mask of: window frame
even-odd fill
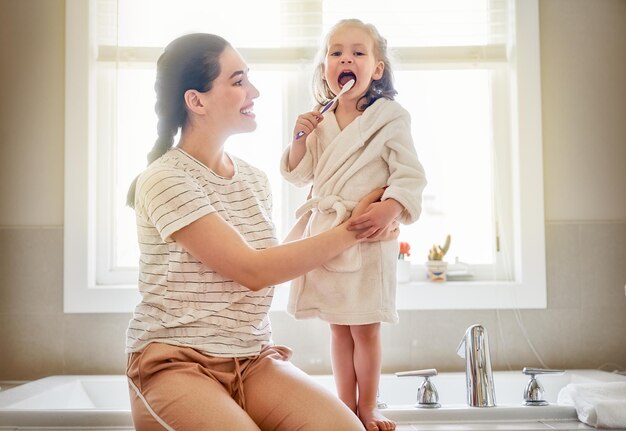
[[[508,53],[511,78],[496,91],[508,91],[514,103],[510,103],[511,111],[497,115],[508,115],[512,129],[509,133],[512,165],[511,204],[515,249],[513,253],[514,281],[451,281],[442,285],[416,281],[423,265],[412,265],[413,282],[398,285],[397,300],[399,310],[547,308],[543,189],[538,0],[515,0],[514,5],[516,12],[515,28],[511,30],[516,40]],[[69,313],[110,313],[131,312],[140,299],[136,284],[114,284],[97,280],[96,244],[100,226],[96,226],[96,194],[108,192],[97,188],[97,183],[92,173],[96,171],[97,147],[96,125],[98,120],[94,96],[96,89],[93,67],[97,50],[92,32],[94,0],[67,0],[66,4],[65,171],[64,287],[64,312]],[[441,63],[454,68],[454,59],[472,49],[462,47],[441,52]],[[397,55],[406,62],[419,62],[421,55],[429,55],[427,50],[400,50]],[[268,51],[240,49],[250,64],[262,63]],[[273,310],[286,309],[287,289],[278,289]],[[296,204],[287,197],[283,211],[284,218],[292,217]],[[490,56],[503,53],[476,52],[477,62],[489,62]],[[313,52],[299,50],[298,58],[312,58]],[[287,110],[300,102],[286,97]],[[157,56],[160,50],[147,50],[149,58]]]

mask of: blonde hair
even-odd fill
[[[323,66],[330,40],[337,31],[343,28],[351,26],[359,28],[368,33],[374,44],[374,53],[378,60],[383,61],[384,65],[383,76],[378,80],[373,81],[365,95],[358,102],[357,109],[364,110],[378,99],[382,97],[393,100],[397,92],[394,87],[393,82],[393,75],[390,58],[387,51],[387,40],[381,35],[373,24],[365,23],[358,19],[343,19],[334,25],[328,32],[324,38],[316,57],[313,75],[313,96],[318,103],[325,104],[332,99],[335,95],[331,90],[327,83],[323,78]]]

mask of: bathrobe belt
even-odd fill
[[[300,217],[310,211],[315,210],[322,214],[330,214],[335,213],[336,215],[332,225],[326,227],[331,228],[340,224],[349,217],[350,214],[358,202],[346,200],[336,195],[327,195],[329,196],[317,197],[313,197],[303,204],[296,212],[296,217]]]

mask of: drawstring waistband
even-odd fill
[[[291,350],[284,346],[271,346],[271,349],[267,350],[264,348],[260,354],[252,357],[233,357],[235,377],[232,387],[231,396],[244,411],[246,408],[244,385],[243,381],[244,379],[243,373],[249,374],[259,358],[271,356],[275,359],[279,359],[284,361],[288,361],[291,355]],[[242,366],[241,362],[242,360],[244,369],[242,373]]]
[[[235,367],[235,371],[236,377],[235,386],[231,395],[233,398],[244,411],[245,409],[245,396],[243,384],[243,380],[239,358],[233,358]]]

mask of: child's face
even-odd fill
[[[358,99],[366,93],[372,81],[382,78],[384,63],[376,57],[373,40],[367,31],[355,26],[346,26],[336,31],[330,38],[323,66],[323,77],[334,94],[338,94],[341,88],[352,78],[356,81],[353,87],[343,95],[341,99]]]

